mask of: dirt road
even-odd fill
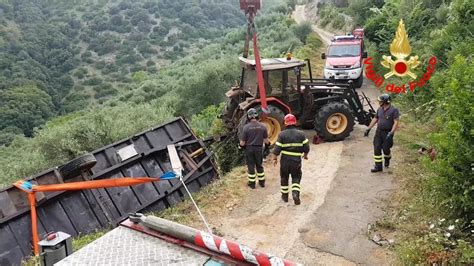
[[[357,125],[350,137],[343,141],[311,145],[310,159],[303,162],[302,203],[299,207],[291,202],[285,203],[280,199],[279,168],[265,162],[267,184],[266,188],[258,188],[250,192],[250,197],[245,198],[235,206],[230,214],[212,222],[225,237],[239,241],[253,247],[308,265],[347,265],[358,264],[381,265],[390,263],[390,254],[369,240],[367,234],[367,225],[374,222],[382,213],[381,207],[394,186],[390,172],[371,174],[370,169],[373,164],[371,138],[363,138],[364,126]],[[361,90],[373,99],[378,95],[378,90],[367,81],[364,81],[365,85]],[[304,7],[298,6],[295,13],[295,18],[300,24],[304,19]],[[328,41],[332,35],[314,26],[314,30],[321,35],[324,40]],[[315,131],[306,131],[308,139],[312,140]],[[247,180],[243,179],[241,185],[245,186]],[[396,168],[396,157],[394,164]]]
[[[318,25],[312,25],[312,27],[313,31],[317,33],[320,36],[324,43],[329,44],[331,40],[334,36],[334,34],[327,31],[318,27],[316,26]],[[307,21],[305,13],[305,6],[303,5],[297,5],[295,9],[293,16],[293,17],[298,24],[300,24],[306,21]]]

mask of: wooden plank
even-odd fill
[[[133,191],[134,191],[140,202],[141,203],[147,202],[152,200],[159,196],[159,194],[152,183],[148,183],[144,184],[138,185],[131,187]],[[143,177],[147,176],[147,175],[140,163],[138,163],[123,169],[122,172],[125,176],[130,177]]]
[[[182,201],[181,195],[180,194],[178,190],[166,195],[166,200],[170,207],[173,206]]]
[[[36,178],[31,182],[36,183],[33,181],[36,181],[38,185],[43,185],[56,184],[60,183],[59,180],[60,179],[56,176],[54,171],[51,171],[42,176]],[[37,193],[36,197],[37,201],[39,201],[43,200],[44,197],[49,198],[50,198],[50,195],[54,192],[44,192],[44,194],[42,193]]]
[[[185,169],[186,169],[190,171],[198,169],[197,168],[197,163],[193,160],[191,156],[187,151],[183,150],[181,152],[180,150],[181,159],[184,163],[183,164]]]
[[[105,206],[103,205],[101,201],[96,198],[92,190],[83,190],[82,192],[90,207],[93,212],[97,218],[99,223],[100,223],[100,227],[103,227],[111,224],[111,223],[114,219],[110,218],[112,217],[109,213]]]
[[[45,205],[37,209],[38,219],[42,222],[45,227],[45,230],[49,232],[56,231],[61,231],[69,234],[75,237],[78,233],[71,222],[66,213],[62,207],[59,201],[55,201]]]
[[[179,121],[179,123],[177,123],[169,124],[164,127],[169,134],[172,139],[175,140],[180,138],[190,132],[185,126],[183,121]]]
[[[93,189],[95,190],[90,190],[91,192],[94,196],[96,200],[100,205],[102,210],[104,211],[104,215],[106,216],[110,223],[114,224],[117,218],[121,216],[121,215],[117,207],[114,203],[111,197],[106,190],[107,189]]]
[[[9,222],[9,226],[14,234],[18,244],[22,251],[24,255],[30,255],[32,252],[32,242],[31,221],[31,217],[29,213],[28,215],[24,215],[20,217]],[[38,222],[38,234],[40,239],[44,236],[46,232],[41,222]]]
[[[78,233],[89,233],[100,227],[100,223],[94,213],[91,209],[86,198],[84,196],[81,191],[66,194],[60,199],[61,205]]]
[[[128,213],[133,212],[140,206],[140,202],[130,187],[118,187],[114,188],[107,188],[105,189],[110,197],[115,206],[119,210],[120,217]],[[111,178],[120,178],[124,176],[121,173],[117,173],[113,175],[112,174]]]
[[[154,148],[165,147],[169,144],[173,142],[172,138],[170,136],[166,131],[165,128],[159,128],[155,130],[146,134],[149,140],[154,147]]]
[[[141,212],[147,213],[148,212],[159,212],[165,210],[167,207],[164,201],[165,200],[159,200],[152,204],[148,207],[142,210]]]
[[[183,167],[177,151],[175,145],[169,145],[167,146],[168,156],[169,156],[172,169],[173,172],[179,176],[181,176],[183,171]]]
[[[13,188],[7,190],[8,196],[11,200],[15,207],[17,211],[17,212],[21,210],[29,210],[29,205],[26,193],[15,187],[11,187]]]
[[[1,238],[0,245],[0,265],[18,265],[24,255],[21,250],[13,234],[13,233],[8,226],[9,225],[5,225],[0,227],[0,240]]]
[[[0,192],[0,218],[2,218],[6,216],[14,214],[17,211],[12,201],[7,192],[8,191],[3,191],[5,192]]]

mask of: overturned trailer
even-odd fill
[[[180,159],[184,168],[183,179],[191,192],[197,191],[217,177],[217,171],[212,159],[212,154],[206,150],[203,142],[195,136],[190,128],[181,117],[172,121],[97,150],[88,155],[72,161],[62,166],[48,170],[30,178],[31,182],[39,185],[56,184],[88,180],[129,177],[158,177],[168,171],[172,170],[167,150],[167,145],[174,144],[177,148]],[[186,191],[178,179],[172,179],[129,187],[108,188],[88,190],[35,193],[38,218],[38,229],[41,236],[52,231],[62,231],[74,236],[112,225],[115,226],[133,212],[160,211],[186,199]],[[0,265],[18,265],[24,257],[31,255],[32,251],[31,238],[31,220],[27,196],[18,188],[12,186],[0,191],[0,261]]]

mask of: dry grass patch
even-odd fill
[[[246,186],[246,168],[242,166],[234,169],[221,178],[216,180],[193,195],[193,197],[201,211],[210,224],[214,231],[215,229],[213,221],[218,221],[220,216],[225,216],[244,198],[248,195],[249,191]],[[150,214],[198,229],[204,230],[205,226],[190,199],[188,199],[176,205],[161,212],[151,213]]]

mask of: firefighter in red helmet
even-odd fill
[[[293,199],[296,205],[300,205],[300,183],[302,175],[301,167],[302,159],[303,158],[307,160],[309,151],[309,142],[304,133],[296,128],[296,123],[297,121],[295,116],[291,114],[287,114],[284,119],[286,129],[281,132],[275,145],[274,154],[274,165],[278,164],[278,155],[280,155],[281,153],[280,166],[281,188],[282,198],[284,202],[288,202],[289,193],[291,188]],[[289,184],[289,178],[290,174],[292,179],[291,186]]]

